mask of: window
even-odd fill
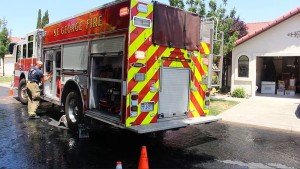
[[[57,51],[56,54],[55,63],[56,61],[56,68],[61,68],[61,51]]]
[[[86,42],[78,42],[80,43],[76,43],[64,45],[63,51],[62,66],[64,69],[77,70],[87,70],[88,62],[88,43]]]
[[[33,42],[29,42],[28,45],[28,58],[31,58],[33,55]]]
[[[28,58],[31,58],[33,55],[33,35],[32,35],[28,37]]]
[[[48,50],[46,51],[45,52],[45,59],[44,57],[45,65],[45,72],[48,72],[53,71],[53,59],[54,51],[52,50]]]
[[[239,56],[238,63],[238,77],[249,77],[249,58],[247,56],[243,55],[240,58]]]
[[[27,45],[25,43],[23,46],[23,58],[27,58]]]
[[[16,62],[19,61],[17,60],[21,58],[21,45],[17,45],[16,53],[17,51],[16,58]]]

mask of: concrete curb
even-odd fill
[[[224,95],[212,95],[211,98],[213,100],[225,100],[232,101],[243,102],[249,99],[244,98],[240,98],[232,97]]]
[[[9,84],[0,83],[0,86],[3,87],[10,88],[12,86]]]

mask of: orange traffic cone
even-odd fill
[[[122,162],[121,161],[117,161],[116,165],[116,169],[122,169]]]
[[[13,87],[11,86],[9,91],[9,95],[12,96],[14,94]]]
[[[148,160],[146,146],[142,146],[140,158],[138,169],[149,169]]]

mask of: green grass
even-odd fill
[[[0,83],[5,84],[11,84],[11,83],[13,80],[13,76],[1,76],[0,79]]]
[[[210,112],[209,114],[212,115],[217,115],[225,111],[238,104],[240,102],[235,101],[221,100],[211,100],[210,109],[209,108]]]

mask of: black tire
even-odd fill
[[[70,91],[67,96],[66,98],[65,107],[65,111],[68,127],[69,129],[73,131],[77,131],[78,129],[78,124],[82,123],[83,121],[83,104],[79,92],[75,91]]]
[[[18,98],[21,103],[25,105],[28,104],[28,97],[26,87],[26,81],[24,77],[19,83],[18,88]]]

